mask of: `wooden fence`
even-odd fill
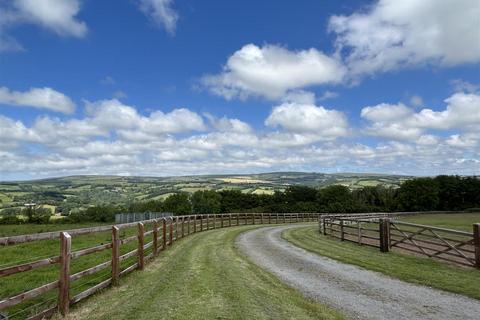
[[[118,285],[120,278],[135,270],[143,270],[147,262],[156,257],[159,251],[166,249],[177,240],[194,233],[217,228],[244,225],[289,223],[318,221],[320,214],[296,213],[279,214],[273,213],[258,214],[234,213],[230,214],[173,216],[139,222],[71,230],[67,231],[41,233],[0,238],[0,246],[12,246],[45,240],[60,242],[60,254],[29,262],[6,267],[0,267],[0,278],[8,277],[17,274],[53,265],[58,265],[58,276],[56,280],[28,290],[3,298],[0,302],[0,313],[19,304],[56,290],[58,293],[52,305],[42,311],[24,317],[31,319],[42,319],[50,317],[58,310],[62,315],[67,315],[70,306],[82,300],[98,291],[111,285]],[[92,235],[101,232],[111,232],[111,240],[105,243],[72,251],[72,239],[81,235]],[[106,261],[72,274],[71,269],[77,260],[81,257],[105,251],[111,250],[110,258]],[[81,279],[107,269],[111,269],[108,278],[98,281],[86,289],[72,296],[72,284]],[[135,249],[121,254],[122,246],[136,242]],[[137,229],[133,234],[121,234],[124,229]],[[125,265],[126,260],[133,262]]]
[[[396,220],[396,216],[380,215],[363,215],[359,216],[323,216],[320,220],[320,232],[344,241],[354,242],[363,245],[377,247],[383,252],[388,252],[393,248],[415,254],[422,255],[447,261],[451,263],[480,268],[480,224],[474,224],[471,232],[462,231],[404,222]]]

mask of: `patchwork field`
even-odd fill
[[[31,181],[9,182],[0,182],[0,213],[7,208],[20,208],[26,203],[34,203],[47,205],[59,212],[68,212],[75,208],[85,208],[92,205],[115,203],[120,204],[126,204],[135,201],[162,200],[173,193],[178,192],[187,192],[192,193],[199,190],[239,190],[245,193],[264,194],[272,194],[276,191],[282,191],[290,185],[303,185],[313,187],[323,187],[337,184],[344,185],[352,189],[377,185],[397,187],[404,181],[412,177],[404,176],[364,174],[334,174],[287,172],[240,175],[219,175],[168,177],[133,177],[111,176],[75,176]]]

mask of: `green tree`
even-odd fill
[[[203,191],[197,191],[193,194],[191,198],[192,212],[196,214],[216,214],[221,212],[221,204],[222,196],[218,193],[212,190],[207,190]]]
[[[189,214],[192,212],[191,204],[188,193],[178,193],[176,194],[171,195],[167,198],[166,198],[163,204],[164,211],[172,213],[176,215]]]
[[[439,202],[439,189],[438,184],[433,178],[418,178],[406,181],[401,186],[399,192],[399,203],[402,209],[408,211],[425,211],[437,209]]]

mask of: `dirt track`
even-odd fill
[[[480,314],[480,301],[455,294],[445,292],[427,287],[406,283],[380,274],[314,254],[293,245],[281,238],[281,233],[288,228],[295,228],[301,225],[293,225],[261,228],[241,234],[237,239],[237,246],[257,264],[276,275],[285,282],[301,291],[307,296],[340,310],[350,319],[443,319],[447,320],[456,319],[477,319]]]

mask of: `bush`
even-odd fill
[[[10,215],[6,215],[8,216],[2,216],[4,217],[0,218],[0,225],[16,225],[24,223],[24,221],[16,216]]]

